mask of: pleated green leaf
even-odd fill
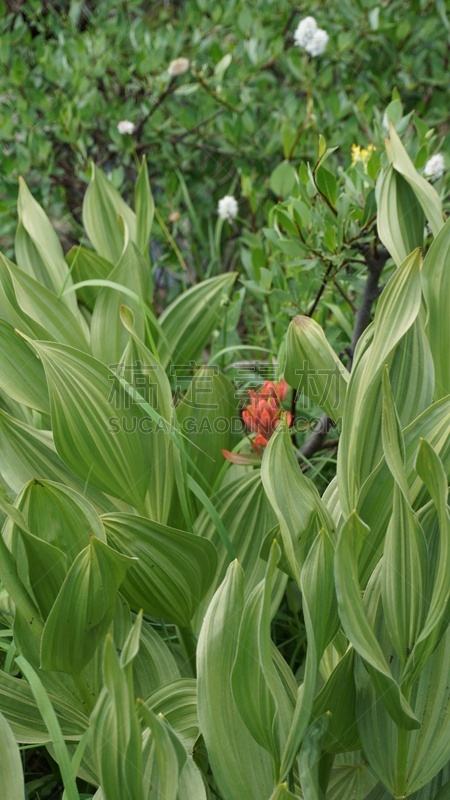
[[[71,271],[72,279],[75,284],[81,283],[87,280],[103,280],[107,279],[113,268],[113,264],[100,256],[95,251],[79,245],[70,249],[65,257],[68,265]],[[76,292],[78,299],[92,311],[95,300],[100,290],[100,287],[92,286],[84,286],[78,288]]]
[[[208,589],[216,571],[217,559],[215,547],[211,542],[197,535],[174,529],[139,516],[123,514],[110,514],[102,517],[108,541],[114,548],[130,557],[135,557],[140,560],[128,571],[121,590],[134,610],[143,608],[145,612],[182,626],[187,626],[198,604]]]
[[[447,504],[447,477],[441,461],[431,445],[426,440],[422,439],[417,457],[416,466],[417,472],[424,482],[431,496],[436,509],[439,526],[438,552],[436,561],[437,566],[430,594],[430,599],[423,627],[416,639],[403,678],[406,685],[410,684],[420,673],[422,668],[433,651],[448,622],[446,618],[450,599],[450,589],[448,577],[450,573],[450,522]],[[428,563],[424,560],[424,566]]]
[[[139,405],[132,401],[121,385],[114,372],[95,359],[72,348],[54,343],[33,342],[32,345],[43,362],[49,388],[53,432],[56,448],[67,465],[79,476],[91,482],[98,488],[125,500],[138,508],[142,507],[151,475],[152,452],[148,435],[142,431],[142,426],[150,422]]]
[[[392,511],[393,491],[393,477],[383,457],[377,466],[365,481],[360,492],[356,509],[360,518],[371,528],[364,543],[360,559],[360,579],[364,587],[381,555],[384,537]],[[448,435],[450,423],[450,397],[438,401],[417,417],[404,431],[406,465],[405,467],[411,500],[414,507],[421,505],[421,496],[423,492],[423,485],[415,470],[415,461],[420,439],[424,438],[430,442],[442,459],[446,469],[450,469],[450,441]]]
[[[285,379],[294,389],[310,398],[312,402],[324,410],[330,418],[337,423],[341,423],[349,374],[344,366],[329,344],[321,326],[308,316],[297,316],[291,322],[288,329],[286,347]]]
[[[334,528],[330,515],[322,502],[315,486],[301,471],[295,457],[291,443],[288,429],[285,423],[280,423],[265,449],[261,470],[261,477],[265,491],[279,522],[285,558],[292,578],[298,582],[308,545],[322,526],[330,531]]]
[[[299,800],[299,796],[292,793],[288,788],[286,782],[283,782],[276,787],[274,791],[270,796],[269,800]]]
[[[19,176],[18,213],[18,224],[15,240],[15,253],[20,268],[36,281],[58,296],[64,287],[72,284],[72,282],[61,245],[55,232],[45,212],[32,196],[23,178]],[[69,295],[64,298],[64,305],[76,312],[76,299]]]
[[[336,633],[339,627],[339,622],[333,578],[334,546],[326,530],[322,529],[316,537],[305,560],[301,573],[300,586],[302,593],[302,604],[308,643],[303,682],[298,689],[294,713],[282,759],[280,774],[283,779],[292,766],[297,755],[310,719],[316,688],[319,664],[325,649]]]
[[[68,573],[44,627],[41,645],[41,665],[43,669],[78,674],[90,661],[112,622],[116,606],[116,594],[128,568],[133,565],[133,560],[113,550],[98,539],[92,537],[89,546],[79,553]]]
[[[44,371],[40,362],[25,341],[15,333],[13,328],[5,321],[0,318],[0,388],[8,394],[11,399],[45,414],[49,414],[49,403],[48,394]]]
[[[435,188],[424,178],[418,174],[399,137],[392,122],[390,122],[390,128],[389,139],[386,140],[386,150],[389,158],[394,168],[408,183],[414,192],[420,204],[429,223],[434,236],[437,236],[444,223],[442,204],[439,196]]]
[[[415,322],[419,313],[421,300],[420,274],[421,256],[419,251],[414,251],[391,278],[378,303],[372,330],[373,336],[372,341],[366,339],[366,346],[355,362],[347,390],[342,431],[338,456],[339,495],[343,512],[347,517],[356,505],[360,487],[378,462],[382,454],[381,443],[381,380],[383,367],[392,363],[396,348]],[[399,376],[394,379],[395,366],[390,371],[392,387],[399,415],[404,425],[411,421],[402,419],[403,404],[409,404],[408,393],[412,384],[411,375],[403,365],[403,361],[417,365],[417,347],[412,339],[404,354],[400,352],[402,364],[397,369]],[[424,353],[422,367],[425,376],[429,363]],[[419,326],[416,334],[423,344],[424,335]],[[416,408],[413,416],[417,416]]]
[[[0,796],[13,800],[23,800],[25,790],[21,756],[20,752],[12,731],[5,718],[0,711]]]
[[[426,333],[429,340],[435,368],[435,400],[450,393],[450,371],[448,367],[448,355],[450,351],[450,327],[448,309],[448,298],[450,294],[450,272],[448,268],[448,254],[450,246],[450,218],[437,236],[424,259],[422,274],[422,285],[427,310]]]
[[[245,573],[245,588],[247,595],[265,577],[266,564],[259,555],[266,536],[276,526],[276,518],[262,486],[260,471],[255,470],[224,485],[212,498],[216,510],[228,534],[234,552]],[[212,583],[198,609],[194,617],[195,629],[200,628],[202,621],[213,595],[225,577],[229,562],[229,557],[214,522],[204,510],[199,516],[195,524],[195,530],[201,537],[209,539],[215,545],[218,555],[218,566]],[[274,578],[273,601],[276,609],[281,599],[288,577],[278,570]]]
[[[167,798],[167,800],[177,800],[178,796],[180,767],[176,749],[172,740],[169,729],[162,718],[156,715],[140,701],[139,710],[143,721],[148,727],[151,734],[151,745],[150,762],[152,766],[151,775],[148,779],[150,791],[147,795],[148,798]],[[148,764],[145,769],[148,771]]]
[[[184,366],[197,359],[208,342],[214,329],[221,319],[221,310],[236,279],[236,273],[226,273],[216,277],[205,280],[183,293],[166,308],[159,318],[164,337],[159,346],[159,354],[164,367],[172,360],[176,364]]]
[[[423,246],[423,234],[426,218],[416,194],[405,179],[390,165],[386,168],[381,170],[377,188],[378,211],[377,222],[378,234],[398,267],[413,250]]]
[[[133,668],[135,691],[137,697],[146,698],[166,683],[176,681],[180,678],[180,671],[174,656],[169,648],[168,644],[149,623],[144,620],[141,627],[139,651],[134,659]]]
[[[330,753],[338,753],[356,750],[361,747],[356,721],[356,689],[354,679],[354,649],[350,647],[340,660],[314,701],[312,712],[312,719],[330,711],[331,715],[322,743],[323,750]]]
[[[450,654],[450,630],[446,634],[428,661],[416,682],[408,688],[409,701],[420,724],[414,731],[399,728],[385,704],[383,696],[378,692],[365,667],[360,662],[356,670],[358,714],[358,725],[364,752],[372,769],[391,794],[398,797],[408,796],[431,781],[448,762],[450,755],[450,688],[448,684],[448,666]],[[381,602],[380,581],[375,578],[366,592],[365,605],[376,637],[383,652],[389,655],[392,670],[401,678],[401,665],[393,651],[386,626]],[[434,792],[428,796],[434,799]]]
[[[324,800],[325,795],[320,786],[320,774],[319,765],[323,739],[324,739],[329,724],[330,714],[324,714],[311,724],[304,737],[298,760],[299,770],[299,775],[302,788],[303,797],[307,800]]]
[[[345,632],[353,646],[362,658],[381,701],[397,724],[406,729],[410,729],[420,726],[417,720],[390,671],[383,653],[364,609],[358,575],[358,559],[367,530],[355,511],[342,527],[337,544],[335,564],[335,576],[339,613]]]
[[[4,255],[0,253],[0,316],[14,328],[16,328],[32,338],[45,339],[52,339],[50,333],[32,318],[23,311],[18,302],[15,291],[10,272],[10,268],[17,268],[13,263],[6,259]]]
[[[257,743],[248,730],[240,715],[231,690],[230,675],[236,652],[239,625],[244,605],[244,578],[242,570],[236,561],[229,566],[225,580],[217,591],[208,608],[199,637],[197,650],[198,712],[200,725],[207,747],[209,759],[216,783],[225,800],[259,800],[263,797],[269,797],[273,787],[271,757]]]
[[[118,363],[129,340],[129,336],[120,319],[120,310],[122,305],[127,302],[133,314],[137,335],[142,340],[145,335],[145,320],[142,306],[119,291],[111,288],[104,288],[98,293],[93,310],[91,322],[91,343],[93,355],[109,367]],[[148,282],[147,275],[150,269],[134,243],[130,241],[125,247],[119,261],[108,276],[108,280],[132,290],[141,298],[143,303],[147,298],[146,286]]]
[[[123,222],[128,230],[130,240],[136,242],[136,217],[134,213],[124,201],[113,185],[99,168],[92,164],[91,180],[84,197],[82,214],[84,226],[91,243],[99,255],[114,265],[119,261],[124,247],[125,239],[124,231],[119,222],[119,217]]]
[[[369,795],[369,793],[378,782],[361,753],[359,751],[336,755],[331,772],[327,788],[327,800],[343,800],[343,798],[355,798],[355,800],[376,800],[391,800],[383,788],[383,795]]]
[[[49,734],[35,701],[28,683],[22,679],[14,677],[0,670],[0,710],[7,720],[17,741],[24,744],[42,744],[49,742]],[[83,734],[88,723],[88,719],[73,696],[68,700],[64,695],[49,692],[49,698],[57,716],[62,731],[66,741],[78,741]]]
[[[167,722],[177,733],[187,749],[191,752],[200,733],[197,712],[197,694],[196,683],[194,679],[185,678],[167,683],[145,699],[145,704],[157,715],[161,714]]]
[[[18,305],[27,318],[32,320],[48,333],[45,338],[51,338],[59,342],[73,346],[84,351],[89,351],[89,332],[87,324],[78,308],[68,308],[61,298],[35,280],[2,256],[2,261],[9,273]],[[39,329],[36,333],[39,337]],[[22,330],[20,323],[18,327]]]
[[[224,461],[222,450],[232,450],[239,440],[239,422],[238,403],[232,383],[215,367],[202,367],[194,376],[177,408],[177,415],[181,430],[187,436],[185,441],[186,451],[201,473],[203,487],[208,490],[212,488],[223,466]]]
[[[129,668],[123,666],[120,662],[111,636],[107,636],[104,651],[103,667],[105,684],[92,714],[90,722],[90,745],[99,777],[104,800],[115,800],[119,797],[125,800],[144,800],[143,786],[142,745],[140,724],[135,707],[132,684],[129,680]]]
[[[153,224],[155,205],[149,181],[146,157],[144,154],[139,170],[135,188],[136,229],[136,245],[143,256],[148,262],[149,256],[149,252],[150,236]]]
[[[265,579],[258,584],[247,599],[243,611],[239,633],[237,650],[231,677],[234,699],[243,720],[255,740],[270,753],[276,765],[280,763],[292,717],[293,701],[287,692],[273,661],[270,633],[270,613],[272,582],[280,552],[278,545],[274,541],[269,558]]]
[[[56,452],[52,433],[48,431],[38,430],[8,415],[0,409],[0,449],[3,455],[3,460],[0,467],[2,475],[7,483],[15,493],[20,492],[25,483],[33,479],[46,478],[72,487],[88,498],[95,508],[103,512],[117,506],[115,501],[108,498],[98,490],[92,486],[89,480],[82,480],[69,469]]]

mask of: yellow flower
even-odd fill
[[[352,166],[359,162],[361,162],[366,167],[368,161],[372,154],[376,149],[375,145],[370,142],[366,148],[362,148],[358,145],[354,144],[351,146],[351,150]]]

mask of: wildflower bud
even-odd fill
[[[120,134],[124,135],[126,134],[131,135],[135,132],[135,127],[134,123],[128,120],[122,120],[117,124],[117,128]]]
[[[183,75],[188,71],[190,67],[190,62],[188,58],[181,57],[174,60],[169,64],[168,71],[169,76],[173,77],[177,77]]]
[[[169,216],[169,220],[172,224],[173,223],[177,222],[180,218],[180,212],[176,210],[175,210],[171,212]]]

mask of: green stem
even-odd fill
[[[192,672],[193,677],[196,677],[196,656],[197,640],[190,625],[177,627],[179,641],[184,651],[188,663]]]

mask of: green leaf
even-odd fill
[[[200,356],[203,349],[208,342],[215,327],[219,322],[223,305],[236,278],[236,273],[227,273],[205,280],[183,293],[165,309],[159,320],[165,338],[159,345],[159,356],[164,367],[171,360],[180,365],[186,365]]]
[[[45,212],[32,196],[23,178],[19,176],[18,215],[18,224],[15,240],[15,252],[19,267],[38,283],[58,296],[64,287],[71,284],[71,279],[62,248],[57,236]],[[74,297],[69,296],[64,299],[64,304],[74,312],[76,311],[76,301]]]
[[[448,268],[448,254],[450,246],[450,218],[439,233],[425,257],[422,272],[422,284],[427,312],[427,317],[425,329],[430,344],[435,370],[435,399],[442,397],[450,392],[450,376],[448,366],[448,355],[450,351],[450,326],[447,305],[447,299],[450,294],[450,272]]]
[[[390,165],[386,168],[381,170],[379,181],[377,185],[377,196],[378,210],[377,225],[380,238],[399,267],[407,257],[415,248],[423,246],[423,232],[426,219],[416,194],[405,179]]]
[[[15,333],[13,328],[4,320],[0,318],[0,387],[15,401],[37,410],[45,414],[49,414],[49,405],[48,394],[44,371],[41,364],[31,349],[22,338]]]
[[[286,348],[285,379],[298,393],[302,393],[309,397],[314,404],[318,405],[336,422],[341,423],[348,381],[350,376],[348,372],[329,344],[321,327],[313,319],[303,316],[295,316],[288,329]]]
[[[211,542],[196,535],[174,529],[145,518],[126,514],[110,514],[102,517],[108,540],[113,547],[131,558],[140,559],[128,572],[121,590],[134,610],[143,608],[145,612],[181,626],[187,626],[197,606],[205,594],[216,571],[217,559],[215,547]]]
[[[255,741],[241,718],[231,690],[230,675],[236,652],[239,623],[243,611],[244,601],[242,568],[234,561],[229,567],[224,581],[212,600],[205,616],[199,638],[197,651],[198,711],[200,725],[207,747],[210,764],[220,793],[229,800],[259,800],[263,797],[269,797],[273,787],[271,758]]]
[[[149,250],[150,238],[153,222],[155,205],[149,181],[146,157],[144,154],[139,170],[135,188],[136,229],[136,243],[137,247],[146,260],[149,261]]]
[[[429,223],[434,236],[437,236],[444,223],[442,206],[440,198],[437,192],[426,179],[418,174],[401,141],[394,127],[391,122],[389,138],[386,141],[386,148],[388,156],[395,170],[406,180],[413,190],[420,204]]]
[[[315,486],[301,471],[295,457],[291,443],[288,429],[285,423],[281,423],[269,441],[264,453],[261,470],[261,477],[265,491],[279,522],[284,553],[291,577],[298,582],[302,565],[311,540],[322,526],[330,531],[334,528],[330,515],[322,502]]]
[[[279,199],[282,199],[289,196],[297,183],[297,177],[296,170],[290,162],[285,160],[274,169],[270,177],[269,184],[270,188]]]
[[[354,653],[353,648],[349,647],[345,655],[341,658],[323,687],[314,700],[311,718],[315,718],[327,712],[332,713],[322,744],[323,750],[330,753],[339,753],[358,749],[361,745],[356,722],[356,690],[354,678]]]
[[[314,175],[316,186],[320,193],[329,203],[335,209],[337,198],[337,182],[334,174],[321,165],[315,172]]]
[[[140,726],[134,702],[132,681],[130,681],[129,668],[120,663],[111,636],[107,636],[104,651],[103,665],[104,679],[104,687],[93,711],[90,722],[90,747],[99,776],[104,800],[114,800],[118,797],[128,800],[144,800],[143,785],[142,743]],[[137,620],[135,629],[140,627]]]
[[[124,578],[127,569],[133,564],[133,560],[113,550],[94,536],[88,547],[81,551],[71,566],[45,625],[41,645],[41,669],[61,671],[77,675],[88,664],[108,630],[115,612],[117,591]],[[70,638],[66,635],[70,629]]]
[[[188,751],[192,751],[200,733],[197,711],[197,694],[196,681],[188,677],[167,683],[158,689],[145,699],[145,704],[157,715],[162,715],[170,726],[174,729],[184,744]]]
[[[4,716],[0,712],[0,796],[13,800],[23,800],[25,791],[21,757],[19,749],[12,732]]]
[[[136,216],[101,170],[92,163],[92,174],[90,183],[83,200],[83,223],[91,243],[99,255],[115,265],[121,257],[125,242],[125,234],[118,221],[122,219],[131,240],[136,243]]]
[[[293,711],[293,699],[287,693],[273,660],[270,633],[270,612],[272,585],[273,578],[280,553],[278,545],[274,542],[271,549],[265,579],[258,584],[247,599],[243,610],[236,655],[231,676],[231,680],[234,698],[240,714],[248,729],[256,741],[270,753],[275,764],[280,764]]]
[[[306,800],[324,800],[324,794],[320,787],[319,781],[320,777],[319,772],[319,765],[322,743],[327,731],[330,719],[330,714],[324,714],[312,723],[306,732],[300,752],[298,761],[299,767],[299,775],[303,794]]]
[[[61,456],[71,469],[81,477],[91,482],[98,488],[127,501],[138,508],[142,507],[151,475],[152,454],[148,433],[152,428],[152,422],[138,404],[132,401],[113,372],[94,358],[72,348],[54,343],[31,342],[43,362],[49,388],[53,431],[56,448]]]
[[[100,256],[95,251],[79,245],[70,249],[66,255],[66,260],[70,269],[73,281],[77,284],[90,279],[106,280],[113,268],[113,264]],[[76,294],[79,300],[91,310],[97,296],[99,289],[95,287],[82,287],[77,289]]]
[[[358,559],[367,530],[354,511],[341,529],[336,549],[335,576],[339,613],[345,632],[356,651],[360,654],[381,701],[391,716],[398,725],[408,730],[419,727],[418,721],[402,694],[389,669],[383,653],[364,609],[358,575]]]

